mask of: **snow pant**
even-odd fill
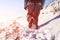
[[[27,20],[29,24],[29,26],[28,24],[29,28],[32,28],[32,25],[35,24],[36,26],[36,30],[38,27],[38,17],[40,13],[40,11],[42,8],[42,6],[35,4],[30,4],[32,5],[28,5],[28,11],[27,16]]]

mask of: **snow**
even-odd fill
[[[39,23],[38,24],[39,26],[42,25],[44,26],[39,27],[39,29],[35,30],[37,29],[32,29],[28,28],[28,24],[26,16],[27,15],[18,17],[9,18],[9,21],[7,16],[6,21],[3,16],[0,21],[0,27],[1,25],[0,30],[0,40],[60,40],[60,0],[56,0],[54,1],[48,5],[44,7],[41,11],[40,15],[39,16]],[[59,3],[58,4],[58,2],[59,2]],[[47,24],[45,24],[45,23],[46,23]],[[43,24],[44,24],[44,25],[43,25]]]

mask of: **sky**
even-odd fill
[[[6,18],[3,17],[12,17],[10,18],[14,17],[17,17],[22,15],[22,16],[26,14],[27,12],[28,11],[24,10],[24,0],[0,0],[0,19],[2,16],[5,20]],[[54,0],[46,0],[45,2],[45,6],[46,5],[49,3],[53,1]]]

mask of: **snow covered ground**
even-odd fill
[[[38,30],[33,29],[29,29],[28,27],[28,23],[26,19],[27,19],[25,14],[25,16],[15,18],[15,17],[11,19],[7,20],[8,19],[7,17],[6,21],[1,22],[3,21],[1,19],[0,22],[0,40],[60,40],[60,0],[56,0],[54,1],[42,9],[39,17],[39,21],[38,25],[40,26]],[[3,19],[4,21],[4,18]]]

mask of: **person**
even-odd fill
[[[44,8],[43,7],[45,0],[25,0],[24,7],[25,10],[28,10],[27,16],[27,20],[29,24],[29,26],[28,24],[29,28],[33,28],[33,26],[34,24],[34,28],[37,29],[38,29],[38,17],[40,13],[40,10]]]

